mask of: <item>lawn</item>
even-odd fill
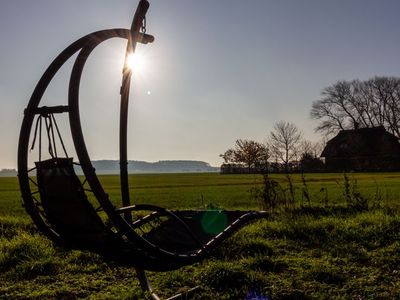
[[[283,197],[293,198],[290,205],[278,203],[270,217],[252,224],[241,230],[227,241],[205,261],[173,272],[149,274],[156,291],[165,297],[197,285],[201,286],[192,297],[196,299],[245,299],[256,292],[269,299],[400,299],[400,202],[398,198],[400,185],[400,173],[368,173],[364,174],[347,174],[347,180],[343,174],[320,174],[292,175],[289,179],[284,175],[271,175],[269,179],[276,181]],[[38,232],[22,208],[16,178],[0,178],[0,298],[11,299],[140,299],[144,297],[132,269],[116,265],[88,252],[66,250],[55,246]],[[130,175],[132,200],[136,203],[150,203],[174,209],[216,207],[230,209],[260,209],[263,205],[262,199],[255,197],[256,192],[263,191],[263,177],[253,175],[184,174]],[[115,202],[119,203],[119,182],[117,176],[102,176],[101,181]],[[361,206],[352,205],[358,201],[365,205]]]

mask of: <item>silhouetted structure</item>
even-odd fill
[[[131,204],[128,177],[127,142],[127,123],[130,81],[132,72],[128,66],[128,59],[135,51],[137,43],[153,43],[154,37],[145,33],[145,16],[150,4],[147,0],[140,0],[130,29],[113,29],[97,31],[80,38],[69,46],[56,57],[41,77],[33,92],[25,112],[20,134],[18,150],[18,177],[25,208],[39,229],[55,242],[70,249],[77,249],[93,251],[109,259],[135,268],[142,289],[148,292],[153,300],[159,300],[148,280],[144,270],[159,271],[169,271],[197,262],[203,259],[233,233],[244,226],[247,222],[268,216],[266,212],[259,211],[185,210],[170,210],[150,204]],[[119,37],[128,40],[121,90],[120,123],[120,185],[122,205],[117,207],[103,187],[94,168],[87,149],[80,120],[79,102],[79,92],[81,76],[88,57],[97,46],[106,40]],[[68,105],[39,106],[46,89],[60,68],[75,54],[75,59],[71,73],[68,94]],[[73,143],[78,160],[74,161],[68,154],[57,121],[60,114],[68,114]],[[34,168],[28,168],[31,150],[37,146],[38,158]],[[76,174],[74,168],[77,164],[81,167],[84,175],[83,182]],[[89,202],[88,193],[94,198]]]
[[[320,157],[325,157],[326,171],[395,171],[400,170],[400,145],[398,139],[392,134],[388,132],[382,127],[364,128],[349,130],[342,130],[333,138],[328,142]]]
[[[319,158],[312,154],[308,153],[304,153],[301,158],[299,162],[299,167],[301,172],[323,172],[325,169],[325,165],[323,161]]]
[[[225,163],[221,165],[220,169],[220,173],[223,174],[264,174],[268,172],[268,166],[266,165],[254,167],[249,167],[242,164],[226,163]]]

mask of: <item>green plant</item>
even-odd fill
[[[347,206],[358,211],[361,211],[368,210],[368,199],[364,196],[363,196],[358,188],[357,181],[356,179],[350,180],[347,174],[345,172],[343,175],[343,195],[346,201]]]
[[[285,202],[286,208],[290,210],[294,208],[295,206],[295,188],[292,176],[288,173],[287,174],[286,172],[285,177],[287,183],[287,187],[285,190]]]
[[[309,207],[311,207],[311,198],[310,194],[306,180],[304,173],[301,174],[302,188],[302,199],[304,204],[304,199],[306,200]]]
[[[279,204],[283,202],[284,196],[284,192],[278,181],[271,179],[268,174],[263,174],[262,183],[261,187],[257,186],[253,188],[252,193],[253,191],[253,197],[260,202],[261,202],[261,206],[263,210],[274,212],[278,208]]]

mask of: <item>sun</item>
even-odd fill
[[[127,58],[127,64],[130,69],[134,72],[140,72],[144,70],[145,68],[145,59],[143,55],[139,53],[136,52],[136,53],[129,54]]]

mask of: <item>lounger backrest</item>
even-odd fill
[[[55,158],[36,163],[37,171],[37,179],[42,205],[47,219],[51,224],[59,235],[69,244],[81,248],[95,248],[102,247],[106,244],[110,243],[110,230],[106,228],[103,222],[89,202],[82,185],[74,170],[72,159],[68,158]]]

